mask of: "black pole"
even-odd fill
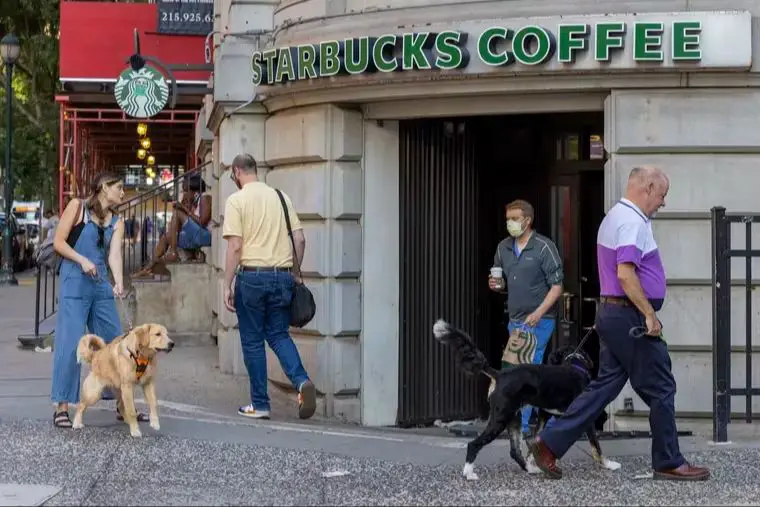
[[[14,275],[12,244],[13,240],[11,226],[12,198],[12,180],[11,165],[12,133],[12,82],[13,64],[5,61],[6,75],[6,103],[7,107],[6,112],[6,141],[4,183],[5,213],[5,222],[3,234],[3,251],[2,266],[0,269],[0,286],[5,285],[19,285]]]

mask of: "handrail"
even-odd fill
[[[211,163],[207,162],[186,171],[180,176],[175,177],[172,181],[162,184],[138,195],[122,203],[117,210],[125,221],[125,232],[122,247],[123,270],[126,283],[131,281],[131,275],[139,268],[147,266],[153,259],[156,248],[163,234],[169,226],[169,216],[173,211],[169,204],[178,200],[180,189],[186,179],[197,174],[201,174],[201,170]],[[167,281],[168,277],[159,275],[158,281]]]

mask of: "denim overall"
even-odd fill
[[[74,404],[79,403],[80,389],[81,365],[77,363],[76,352],[79,340],[85,333],[86,328],[92,333],[98,335],[108,343],[123,332],[115,303],[112,288],[109,282],[107,262],[109,249],[115,226],[119,219],[118,215],[114,215],[109,225],[104,228],[103,241],[104,246],[98,247],[99,226],[90,221],[89,212],[85,204],[84,209],[84,227],[74,247],[75,251],[90,260],[97,268],[97,278],[86,275],[78,264],[68,259],[63,259],[60,268],[60,282],[59,305],[56,325],[53,360],[51,399],[55,403],[67,402]]]

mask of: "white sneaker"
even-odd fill
[[[257,412],[253,405],[246,405],[248,406],[243,406],[238,409],[238,414],[245,417],[256,419],[270,419],[270,412],[262,410]]]

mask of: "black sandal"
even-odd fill
[[[68,413],[68,411],[58,411],[54,412],[53,423],[55,427],[62,428],[72,428],[73,425]]]
[[[138,412],[137,415],[137,422],[147,422],[149,421],[149,417],[144,414],[145,413]],[[117,409],[117,420],[120,421],[124,421],[124,417],[121,414],[118,408]]]

